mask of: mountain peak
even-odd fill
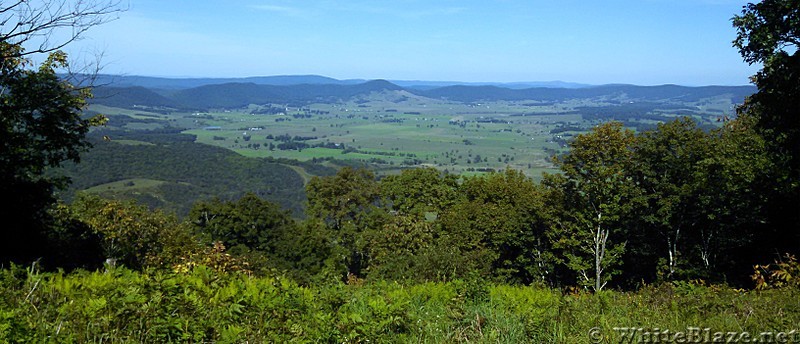
[[[376,80],[371,80],[357,86],[360,86],[360,88],[377,91],[390,90],[392,91],[403,90],[403,88],[386,80],[382,79],[374,79]]]

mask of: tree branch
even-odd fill
[[[44,0],[37,6],[23,0],[18,1],[6,7],[0,8],[0,41],[5,43],[22,45],[24,43],[40,39],[37,48],[30,50],[18,50],[1,58],[18,58],[35,54],[47,53],[59,50],[68,44],[81,38],[84,33],[91,28],[118,18],[112,15],[126,10],[120,6],[120,0],[69,0],[65,1],[53,0]],[[54,35],[62,29],[71,31],[64,40],[54,41]],[[7,28],[6,24],[14,21],[13,27]]]

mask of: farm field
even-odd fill
[[[499,169],[508,166],[520,170],[548,169],[552,167],[548,160],[549,151],[556,151],[561,147],[548,132],[566,119],[540,118],[509,123],[479,123],[468,119],[472,117],[479,119],[481,115],[454,115],[434,112],[417,114],[399,113],[388,113],[384,110],[359,108],[355,112],[345,107],[341,113],[315,116],[306,118],[298,111],[287,114],[257,115],[242,113],[209,113],[210,118],[197,123],[213,129],[195,128],[185,132],[197,136],[197,141],[230,149],[245,156],[256,157],[268,156],[301,160],[320,160],[329,159],[356,160],[378,165],[382,170],[415,166],[432,166],[455,173],[461,173],[483,169]],[[510,121],[506,114],[492,118],[502,121]]]

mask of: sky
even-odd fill
[[[692,86],[707,85],[746,85],[759,67],[746,65],[732,43],[736,34],[730,19],[740,12],[746,1],[714,0],[353,0],[345,1],[303,0],[125,0],[128,8],[118,19],[94,28],[80,41],[69,46],[70,56],[103,52],[103,73],[171,77],[236,77],[315,74],[341,79],[371,79],[488,82],[562,81],[592,84],[625,83],[642,85],[675,84]]]

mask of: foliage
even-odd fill
[[[356,226],[361,223],[364,217],[377,206],[379,191],[374,173],[365,169],[355,169],[346,166],[334,176],[326,177],[315,177],[308,184],[306,188],[308,200],[308,213],[310,217],[322,220],[337,231],[349,226]]]
[[[383,221],[384,213],[378,206],[380,196],[378,184],[373,173],[365,169],[353,169],[345,166],[335,176],[325,177],[315,177],[310,180],[306,187],[308,202],[307,213],[309,220],[324,224],[330,231],[329,233],[334,244],[343,250],[343,255],[338,258],[346,265],[349,273],[360,275],[368,260],[363,234],[371,229],[378,228]]]
[[[447,174],[443,175],[438,170],[429,167],[403,170],[400,175],[390,175],[381,180],[380,187],[381,195],[389,205],[390,209],[402,214],[409,214],[418,215],[429,213],[437,214],[453,205],[458,197],[458,176]]]
[[[46,254],[37,262],[43,267],[49,269],[63,269],[70,271],[80,268],[95,269],[102,267],[103,262],[106,257],[103,248],[103,238],[101,234],[92,230],[90,226],[81,220],[73,207],[59,202],[56,206],[51,209],[51,215],[54,220],[46,233],[48,239],[41,245],[46,245],[45,250]]]
[[[220,241],[232,249],[241,251],[254,250],[271,253],[275,250],[273,246],[277,240],[286,231],[290,231],[294,222],[287,212],[281,209],[278,205],[262,199],[251,193],[247,193],[238,200],[227,202],[216,199],[206,202],[196,202],[190,213],[189,218],[196,232],[203,236],[208,236],[211,242]]]
[[[262,199],[252,193],[248,193],[236,201],[227,202],[216,199],[206,202],[197,202],[188,216],[188,220],[194,232],[208,243],[220,242],[227,247],[229,252],[250,262],[252,269],[257,270],[276,268],[272,261],[276,259],[281,252],[290,248],[284,246],[296,232],[296,224],[288,212],[281,209],[278,205]]]
[[[697,203],[693,207],[698,221],[702,224],[691,239],[695,241],[694,255],[686,257],[695,261],[691,263],[700,274],[695,276],[720,281],[720,271],[725,271],[729,277],[743,275],[751,263],[773,254],[776,247],[772,240],[785,240],[767,224],[768,193],[762,192],[772,183],[770,175],[774,165],[770,160],[765,138],[755,132],[751,117],[740,115],[737,119],[726,123],[723,127],[710,133],[709,145],[712,151],[706,153],[706,158],[696,170],[701,184],[698,190]]]
[[[373,231],[367,234],[366,239],[370,261],[367,269],[369,277],[375,279],[398,280],[426,280],[431,279],[430,272],[421,263],[432,250],[439,249],[434,238],[434,230],[431,223],[422,218],[405,215],[398,215],[385,225],[378,231]]]
[[[79,87],[57,76],[57,70],[70,70],[66,54],[59,50],[81,36],[88,29],[105,21],[108,15],[119,11],[115,2],[93,1],[57,1],[46,0],[37,2],[17,1],[0,3],[0,100],[0,203],[4,204],[0,214],[3,219],[3,243],[0,247],[0,262],[32,260],[47,255],[48,226],[54,221],[49,210],[56,201],[51,192],[66,185],[66,179],[44,174],[46,168],[59,166],[66,161],[78,161],[80,153],[90,145],[84,140],[90,126],[103,124],[105,119],[102,115],[84,119],[82,112],[91,93],[89,89]],[[33,57],[39,57],[41,62],[35,63]]]
[[[583,283],[598,291],[603,289],[612,276],[621,272],[615,267],[620,263],[626,240],[625,222],[641,199],[642,191],[629,175],[634,166],[633,146],[637,138],[632,131],[623,128],[620,122],[610,122],[595,127],[591,133],[579,135],[570,145],[571,151],[564,156],[557,158],[556,162],[564,173],[564,179],[551,179],[559,183],[554,186],[563,190],[565,203],[561,206],[565,215],[557,222],[555,246],[560,249],[566,259],[568,267],[576,272]]]
[[[253,272],[249,270],[249,263],[236,258],[227,253],[225,245],[222,242],[218,241],[209,247],[204,247],[202,251],[190,253],[187,257],[182,257],[180,263],[175,263],[171,268],[176,272],[187,273],[198,267],[206,267],[217,273],[242,272],[249,275]]]
[[[330,229],[320,222],[313,220],[307,220],[297,224],[294,228],[294,232],[287,233],[276,246],[280,248],[272,258],[271,264],[279,269],[284,271],[295,280],[304,285],[315,283],[325,284],[334,281],[340,281],[346,273],[345,261],[341,257],[345,254],[342,247],[332,242],[332,235]]]
[[[101,123],[103,118],[83,119],[81,113],[89,94],[87,90],[80,90],[57,78],[56,69],[67,66],[66,55],[60,52],[54,52],[36,69],[28,69],[29,61],[18,56],[25,51],[19,46],[0,40],[0,115],[0,171],[2,203],[7,205],[0,210],[0,215],[4,220],[4,237],[14,239],[4,240],[0,261],[33,259],[45,253],[37,249],[36,243],[44,241],[44,232],[50,220],[47,210],[55,201],[51,194],[54,189],[65,186],[66,179],[44,175],[45,168],[57,166],[68,160],[78,161],[80,152],[89,147],[84,137],[91,125]]]
[[[737,31],[737,37],[734,44],[739,50],[746,62],[750,63],[763,62],[768,60],[778,53],[785,52],[793,46],[800,46],[800,14],[800,7],[796,1],[790,0],[768,0],[756,4],[750,3],[745,6],[741,15],[733,17],[733,24]]]
[[[368,283],[358,286],[336,283],[311,287],[300,286],[285,277],[252,277],[236,272],[220,272],[200,265],[188,272],[152,271],[136,272],[120,267],[103,272],[45,273],[19,267],[0,270],[0,341],[5,342],[298,342],[345,342],[520,343],[589,342],[588,330],[596,326],[610,343],[621,339],[613,327],[643,327],[684,331],[689,327],[711,328],[715,331],[747,332],[756,335],[764,331],[787,331],[800,321],[800,299],[796,288],[750,292],[742,292],[723,287],[698,284],[668,284],[644,287],[640,291],[566,295],[552,289],[536,287],[484,284],[476,285],[466,280],[438,283],[400,284],[389,282]]]
[[[442,220],[442,232],[450,237],[450,246],[461,247],[464,254],[474,255],[474,264],[482,271],[502,281],[525,283],[545,280],[554,263],[549,253],[551,248],[545,236],[547,225],[542,214],[544,210],[544,189],[539,187],[530,179],[518,171],[510,169],[503,172],[490,174],[486,176],[467,178],[458,190],[464,195],[463,200],[451,207]]]
[[[739,50],[744,60],[751,64],[760,63],[763,67],[752,79],[758,89],[757,93],[748,98],[737,110],[740,115],[753,118],[755,130],[766,140],[772,166],[768,180],[770,187],[765,190],[768,198],[767,210],[770,223],[780,240],[766,243],[779,252],[796,251],[800,238],[796,229],[800,219],[800,215],[795,209],[800,199],[800,117],[796,111],[800,106],[800,31],[800,3],[795,0],[767,0],[746,5],[741,14],[733,18],[733,24],[737,31],[737,37],[733,44]]]
[[[88,226],[92,232],[100,236],[102,249],[107,261],[118,262],[132,268],[157,267],[168,268],[173,264],[178,263],[181,258],[194,250],[197,244],[186,225],[178,221],[174,215],[169,215],[159,211],[151,212],[147,207],[130,202],[107,200],[92,195],[81,195],[72,206],[77,218]]]
[[[704,231],[709,224],[703,220],[705,208],[701,199],[705,193],[715,193],[719,190],[706,190],[703,182],[708,173],[705,169],[709,167],[708,161],[712,156],[713,150],[712,139],[708,134],[697,127],[694,121],[686,117],[664,124],[659,124],[655,130],[643,133],[635,148],[636,159],[640,167],[637,171],[639,183],[646,193],[647,205],[642,218],[650,229],[649,235],[658,237],[661,245],[654,247],[661,252],[666,251],[665,278],[672,279],[679,271],[681,260],[689,256],[686,242],[693,240],[704,241],[712,240],[702,236],[711,234]],[[708,267],[708,253],[704,252],[706,267]]]
[[[624,274],[628,281],[652,281],[658,278],[675,279],[705,278],[744,285],[746,271],[741,263],[770,253],[760,248],[762,243],[771,250],[779,234],[764,227],[766,201],[763,195],[753,193],[767,183],[771,164],[766,153],[764,139],[753,130],[752,117],[742,116],[713,131],[702,130],[690,118],[681,118],[636,135],[631,132],[625,134],[619,123],[609,123],[595,129],[592,133],[578,136],[571,144],[572,150],[557,160],[565,174],[545,177],[543,184],[553,192],[548,198],[557,202],[544,208],[552,209],[547,217],[556,224],[548,234],[556,252],[562,256],[567,267],[588,281],[584,272],[592,267],[591,257],[601,258],[603,238],[616,236],[618,244],[625,243],[624,255],[619,245],[606,253],[626,264],[625,269],[615,271]],[[607,232],[602,226],[611,227]]]
[[[0,53],[3,57],[2,64],[2,111],[3,115],[2,174],[4,179],[13,180],[24,180],[31,178],[30,182],[35,182],[43,173],[45,167],[56,166],[67,160],[77,161],[81,151],[88,147],[88,143],[83,140],[92,123],[102,121],[81,118],[81,111],[85,105],[85,101],[90,95],[86,89],[79,89],[59,79],[55,69],[67,66],[67,56],[60,52],[51,54],[37,70],[20,69],[29,62],[8,57],[11,49],[21,49],[2,41]]]
[[[753,274],[751,277],[755,284],[755,288],[760,290],[772,288],[778,288],[789,287],[796,288],[800,287],[800,264],[795,256],[786,253],[785,257],[775,260],[774,264],[760,265],[755,265]]]

